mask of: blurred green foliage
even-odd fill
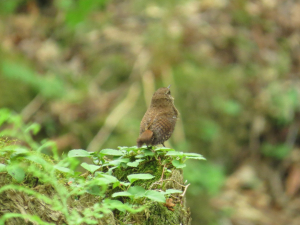
[[[13,0],[9,1],[0,1],[0,13],[7,14],[13,13],[14,11],[18,6],[21,2],[25,2],[22,0]]]
[[[27,85],[33,89],[36,93],[40,93],[43,97],[51,99],[56,97],[56,98],[64,96],[64,92],[65,90],[63,86],[63,82],[59,76],[48,74],[44,78],[37,75],[34,70],[31,69],[27,66],[20,63],[16,63],[13,61],[2,61],[2,74],[10,79],[15,80],[22,83]]]
[[[71,29],[75,29],[76,28],[74,27],[83,22],[84,23],[88,22],[88,18],[92,12],[94,12],[105,8],[106,4],[110,1],[106,0],[80,0],[76,1],[68,0],[57,0],[53,3],[57,8],[59,10],[64,13],[66,25],[70,27]],[[86,25],[88,24],[83,24]]]
[[[193,196],[194,195],[198,195],[196,194],[203,193],[201,194],[207,193],[211,196],[214,196],[219,193],[219,191],[222,186],[225,179],[224,169],[219,166],[219,165],[211,163],[212,162],[202,162],[201,163],[195,162],[190,162],[188,165],[187,169],[185,170],[186,174],[186,178],[192,183],[195,185],[191,186],[189,190],[189,195]]]
[[[263,154],[270,157],[274,157],[276,159],[281,159],[281,160],[288,156],[288,155],[291,151],[292,150],[291,147],[285,144],[281,144],[273,145],[269,143],[264,143],[262,146],[261,150]]]

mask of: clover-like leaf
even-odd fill
[[[152,150],[145,149],[144,152],[145,156],[154,156],[154,152],[150,151]]]
[[[92,173],[96,171],[98,169],[102,167],[100,166],[95,165],[91,164],[88,164],[84,162],[80,165],[87,170]]]
[[[91,153],[85,150],[81,149],[73,149],[75,150],[70,150],[68,153],[68,157],[90,157],[91,155]]]
[[[135,198],[144,197],[146,191],[143,187],[139,186],[132,186],[134,187],[130,187],[127,192],[131,193],[134,197]]]
[[[182,193],[182,191],[181,190],[171,189],[167,189],[165,192],[165,194],[169,194],[178,193]]]
[[[112,197],[117,197],[121,196],[132,197],[132,194],[126,191],[122,192],[117,192],[112,194]]]
[[[130,182],[131,183],[132,183],[137,180],[142,179],[146,180],[154,178],[154,176],[150,174],[131,174],[133,175],[128,175],[127,177]]]
[[[153,190],[149,190],[145,192],[145,197],[146,197],[154,201],[161,202],[166,202],[166,200],[164,194],[160,192]]]
[[[201,154],[195,153],[187,153],[183,154],[185,155],[187,159],[193,159],[202,160],[206,160]]]
[[[170,151],[166,153],[166,156],[177,156],[181,158],[183,157],[183,152],[174,151]]]
[[[153,150],[156,151],[161,151],[165,152],[170,151],[176,151],[174,149],[165,147],[158,147],[160,148],[157,147]]]
[[[86,190],[87,192],[87,193],[98,196],[101,196],[103,194],[103,190],[99,187],[101,186],[95,185],[94,185],[90,187]]]
[[[107,174],[95,172],[98,174],[96,174],[96,178],[94,179],[96,179],[102,183],[105,184],[116,183],[118,182],[119,184],[119,180],[115,177]]]
[[[186,157],[186,159],[193,159],[202,160],[206,160],[201,154],[195,153],[187,153],[175,151],[170,151],[165,155],[170,156],[174,156],[178,157],[182,159],[182,158]]]
[[[131,183],[127,182],[120,182],[120,185],[123,186],[130,186]]]
[[[137,159],[139,160],[135,160],[134,162],[128,162],[127,165],[131,167],[137,167],[138,166],[140,162],[145,161],[142,159]]]
[[[122,163],[127,163],[131,160],[128,158],[120,158],[122,159],[118,159],[110,161],[109,161],[102,166],[110,165],[114,166],[118,166]]]
[[[103,201],[103,205],[104,203],[105,207],[113,210],[114,209],[118,209],[118,210],[123,212],[127,211],[133,213],[135,213],[143,211],[147,207],[146,205],[139,207],[132,207],[134,206],[127,203],[122,203],[121,201],[109,199],[110,198],[106,198]]]
[[[29,156],[25,156],[25,158],[31,161],[44,166],[48,164],[42,157],[39,157],[35,155],[27,155]]]
[[[7,169],[8,174],[10,174],[13,178],[19,182],[22,182],[24,180],[25,176],[25,172],[22,168],[17,165],[10,165],[12,166],[8,166]]]
[[[172,163],[174,167],[178,168],[182,168],[186,167],[186,164],[181,162],[182,161],[176,160],[172,160]]]
[[[123,154],[123,152],[119,150],[111,149],[104,149],[100,151],[100,154],[107,155],[118,156],[122,156]]]
[[[55,169],[60,171],[63,172],[71,174],[74,174],[74,171],[68,168],[57,165],[54,166]]]
[[[26,134],[27,133],[31,132],[35,135],[39,132],[41,127],[40,124],[34,123],[32,124],[30,124],[25,130]]]

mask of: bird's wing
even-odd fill
[[[154,134],[154,138],[158,140],[157,141],[158,143],[162,143],[170,138],[170,137],[174,130],[175,125],[177,118],[176,116],[164,115],[165,114],[161,115],[157,115],[154,119],[150,127],[150,130],[152,130]]]
[[[140,129],[140,134],[144,132],[145,130],[149,130],[149,129],[151,126],[155,117],[150,115],[152,113],[149,110],[147,111],[146,112],[141,122]]]

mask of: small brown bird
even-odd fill
[[[141,122],[140,127],[140,134],[137,140],[137,146],[140,147],[145,143],[148,146],[152,146],[160,144],[164,146],[164,142],[169,139],[174,130],[175,125],[179,114],[174,104],[174,99],[171,95],[170,86],[166,88],[160,88],[153,94],[150,106],[146,112]]]

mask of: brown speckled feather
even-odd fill
[[[151,104],[149,108],[145,114],[141,122],[140,129],[140,136],[137,141],[139,147],[144,143],[151,145],[164,144],[164,142],[170,138],[174,130],[174,129],[178,115],[178,112],[173,103],[173,98],[170,94],[169,88],[159,88],[154,94],[152,98]],[[145,140],[146,135],[142,134],[147,130],[154,132],[152,136],[147,135],[147,139],[151,138],[151,140]]]

